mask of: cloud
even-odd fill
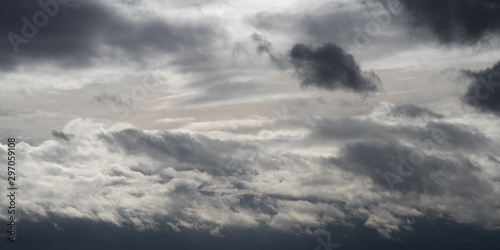
[[[381,86],[380,80],[376,74],[372,72],[363,72],[354,60],[353,56],[349,54],[342,48],[332,43],[326,43],[321,47],[315,48],[298,43],[286,54],[281,54],[274,51],[273,45],[265,36],[255,33],[251,36],[251,40],[255,48],[255,53],[259,55],[265,54],[269,56],[271,63],[278,68],[282,70],[293,69],[296,75],[301,81],[302,86],[313,86],[329,90],[345,90],[360,93],[368,93],[380,90]],[[248,45],[240,42],[235,45],[233,52],[238,53],[244,52],[248,53]]]
[[[499,201],[500,177],[498,171],[500,138],[497,132],[498,122],[493,115],[481,113],[450,114],[446,109],[451,98],[440,98],[452,87],[424,88],[411,95],[426,103],[398,105],[384,103],[369,114],[374,100],[359,104],[360,96],[381,90],[380,79],[366,65],[386,69],[388,60],[405,69],[379,71],[392,94],[417,82],[425,83],[431,72],[419,67],[406,68],[407,64],[390,58],[443,62],[425,57],[431,48],[408,50],[409,46],[421,45],[421,40],[411,42],[397,30],[403,24],[395,14],[377,34],[370,33],[371,44],[362,50],[350,50],[357,32],[373,26],[379,10],[349,0],[309,2],[280,1],[270,4],[263,1],[147,1],[118,0],[109,2],[85,1],[79,6],[60,5],[59,13],[15,54],[4,33],[0,38],[9,49],[0,55],[1,78],[11,90],[1,94],[6,105],[15,109],[0,109],[5,129],[1,131],[0,154],[7,154],[6,137],[15,136],[22,196],[19,205],[19,249],[67,249],[158,248],[167,245],[175,249],[313,249],[318,243],[316,236],[332,233],[332,242],[342,243],[342,248],[365,249],[375,246],[397,249],[437,248],[487,249],[478,241],[496,235],[500,221]],[[8,1],[1,2],[9,21],[0,24],[11,32],[22,32],[22,16],[30,18],[41,9],[36,1]],[[157,65],[146,70],[162,79],[159,90],[145,92],[141,102],[133,104],[130,96],[138,96],[139,84],[145,73],[135,71],[144,61]],[[491,101],[498,99],[481,79],[494,72],[495,66],[490,69],[464,72],[476,99],[475,87],[481,87],[481,95],[490,94]],[[130,110],[130,123],[104,124],[81,117],[94,117],[117,120],[116,105]],[[375,99],[408,102],[404,95],[375,95]],[[218,6],[227,3],[235,8],[220,18],[205,18],[229,9]],[[0,186],[7,186],[7,171],[0,171]],[[299,91],[299,83],[323,91]],[[0,212],[0,223],[9,218]],[[7,189],[1,188],[0,196],[6,197]],[[240,18],[246,15],[254,15],[250,21]],[[226,37],[219,25],[231,32]],[[5,156],[0,158],[0,164],[7,165]],[[233,58],[230,46],[236,43]],[[159,8],[147,10],[149,4]]]
[[[195,87],[199,87],[204,89],[203,95],[197,96],[191,99],[185,101],[186,104],[204,104],[216,102],[221,102],[231,100],[240,100],[249,97],[257,95],[266,95],[268,91],[263,84],[260,83],[253,80],[247,81],[237,81],[219,82],[220,78],[215,81],[204,81],[199,84],[191,84]]]
[[[500,161],[494,157],[490,155],[488,156],[488,160],[496,163],[500,163]]]
[[[70,141],[73,136],[74,135],[63,133],[65,132],[56,131],[52,131],[52,135],[57,138],[67,141]]]
[[[374,92],[380,89],[380,81],[377,75],[372,72],[362,72],[360,68],[354,60],[353,56],[347,53],[340,47],[332,43],[328,43],[318,48],[313,48],[303,44],[296,44],[290,52],[292,63],[297,75],[302,82],[302,86],[313,86],[330,90],[336,90],[341,89],[361,93],[365,93]]]
[[[33,180],[25,186],[23,195],[25,205],[21,211],[34,220],[48,220],[51,216],[100,222],[119,227],[132,227],[141,231],[156,230],[166,227],[178,232],[201,232],[224,237],[228,228],[253,229],[263,226],[269,230],[297,234],[319,234],[329,225],[345,225],[350,220],[362,220],[361,227],[374,229],[385,237],[390,238],[413,227],[402,222],[427,215],[432,217],[444,215],[460,223],[476,223],[492,229],[500,219],[500,215],[491,211],[497,206],[495,180],[499,176],[491,173],[498,157],[496,138],[488,139],[473,127],[449,121],[446,117],[429,116],[418,123],[403,116],[393,116],[391,109],[375,110],[370,118],[316,119],[310,121],[314,126],[295,124],[310,132],[304,137],[283,137],[275,142],[261,139],[257,136],[238,140],[230,138],[224,140],[209,138],[197,132],[181,133],[171,131],[141,130],[125,124],[105,125],[83,119],[75,119],[54,135],[64,140],[47,140],[36,146],[22,142],[18,144],[27,179]],[[393,196],[385,176],[386,172],[400,175],[403,181],[393,183],[395,189],[406,195],[401,199]],[[306,153],[321,145],[328,145],[329,155],[319,157]],[[413,166],[412,172],[406,164],[403,170],[399,169],[404,160]],[[62,222],[55,222],[67,231],[68,227]],[[292,145],[293,150],[283,148],[282,144]],[[62,188],[68,192],[54,192]]]
[[[110,104],[120,106],[129,107],[133,105],[133,101],[129,98],[129,99],[120,98],[120,97],[116,95],[108,94],[107,92],[103,92],[102,94],[94,96],[91,101],[95,101],[104,105]]]
[[[83,67],[95,64],[102,60],[113,62],[133,61],[138,64],[147,60],[158,53],[178,55],[183,54],[182,59],[189,55],[201,59],[203,56],[187,52],[194,49],[200,51],[211,46],[211,42],[220,35],[211,21],[196,23],[183,22],[178,20],[165,20],[155,15],[130,17],[122,11],[119,5],[115,6],[111,2],[106,4],[96,1],[86,1],[76,7],[69,4],[59,4],[54,0],[41,2],[49,5],[40,5],[37,0],[30,0],[21,2],[9,0],[0,3],[0,30],[4,33],[1,37],[0,52],[0,65],[4,71],[10,71],[23,64],[45,61],[53,62],[62,68]]]
[[[404,105],[398,105],[392,110],[391,114],[395,116],[404,116],[410,118],[426,117],[437,118],[443,118],[443,115],[438,114],[429,109],[425,107],[420,107],[416,105],[410,104],[406,104]]]
[[[462,97],[462,101],[479,110],[485,112],[489,112],[500,115],[500,60],[490,68],[478,71],[466,70],[463,71],[463,77],[470,81],[468,88]]]
[[[236,42],[233,48],[233,54],[237,54],[242,53],[249,54],[253,53],[249,47],[252,47],[257,55],[261,55],[265,54],[269,56],[272,64],[282,70],[284,70],[290,67],[287,56],[276,52],[273,47],[273,44],[268,40],[266,36],[257,33],[253,33],[248,41],[241,42]]]
[[[178,134],[162,133],[154,135],[149,135],[133,129],[129,129],[114,133],[108,136],[102,138],[110,147],[123,149],[125,154],[130,155],[146,155],[161,162],[166,163],[171,159],[176,159],[175,169],[180,168],[185,164],[191,168],[199,169],[212,168],[216,168],[224,165],[223,159],[217,151],[217,145],[213,145],[207,147],[188,135],[184,134]],[[223,150],[228,153],[228,147]]]
[[[399,0],[411,19],[414,26],[427,29],[444,44],[474,44],[480,41],[485,41],[492,37],[497,35],[500,30],[500,3],[495,0],[485,0],[481,1],[467,0],[444,0],[440,1],[424,0],[419,1],[405,0]]]
[[[390,125],[378,122],[371,119],[363,120],[344,118],[335,120],[323,119],[316,120],[312,127],[312,131],[307,140],[313,141],[319,144],[328,144],[333,140],[342,142],[368,140],[382,140],[397,143],[401,142],[405,144],[409,143],[413,144],[417,147],[426,148],[430,147],[443,151],[454,152],[457,150],[473,152],[484,152],[492,149],[493,144],[492,140],[485,136],[482,132],[475,128],[464,124],[439,121],[440,118],[433,118],[437,121],[432,120],[422,123],[418,126],[413,125],[411,120],[405,122],[409,124],[399,123]],[[386,117],[389,121],[393,117],[392,113],[388,113]],[[404,120],[405,116],[393,121],[392,122]],[[429,139],[435,140],[429,146]]]
[[[276,34],[282,33],[291,36],[295,39],[304,39],[319,43],[325,43],[331,41],[346,43],[353,43],[353,33],[355,33],[355,27],[363,26],[373,18],[367,12],[363,5],[359,2],[340,3],[336,2],[325,2],[313,9],[308,9],[307,15],[302,12],[289,12],[284,10],[279,12],[260,11],[253,15],[245,18],[248,23],[260,31]]]
[[[320,119],[312,129],[310,140],[319,145],[326,145],[340,148],[332,156],[324,158],[324,164],[329,164],[334,168],[338,167],[369,183],[380,192],[399,192],[406,201],[399,204],[416,209],[417,213],[431,214],[435,212],[447,214],[458,222],[473,221],[491,229],[497,228],[496,223],[489,220],[499,220],[500,214],[496,214],[488,219],[483,216],[488,207],[496,206],[497,202],[490,198],[496,191],[498,174],[490,175],[497,163],[495,149],[499,143],[492,131],[485,135],[472,126],[451,121],[444,117],[428,117],[426,122],[415,122],[404,116],[393,116],[391,109],[386,109],[384,116],[377,115],[367,118],[328,120]],[[406,208],[398,212],[385,213],[386,209],[379,210],[385,205],[378,204],[374,208],[370,208],[365,226],[374,228],[382,235],[389,236],[404,229],[399,224],[403,219],[401,211],[410,211]],[[452,197],[461,197],[460,200],[472,200],[476,203],[483,204],[479,211],[474,209],[475,205],[468,203],[470,214],[465,207],[460,208],[456,207]],[[421,199],[430,199],[426,203]],[[382,111],[377,109],[374,114]],[[310,142],[305,145],[312,146]],[[387,202],[392,206],[393,202]]]
[[[476,198],[478,193],[493,193],[493,186],[478,176],[482,168],[466,158],[456,155],[452,158],[442,157],[424,153],[418,148],[407,147],[397,142],[369,141],[371,142],[362,142],[350,143],[343,148],[339,162],[335,159],[332,161],[347,171],[350,171],[357,175],[367,176],[379,186],[392,191],[390,185],[394,183],[394,188],[406,195],[410,194],[440,196],[450,192],[458,192],[462,198]],[[388,173],[398,174],[403,177],[407,177],[402,181],[388,178],[393,178]],[[466,185],[473,188],[459,191],[460,185]],[[412,161],[411,157],[418,154],[419,159]]]

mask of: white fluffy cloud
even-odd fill
[[[462,152],[464,159],[454,159],[456,152],[451,153],[446,143],[425,151],[427,161],[394,187],[402,196],[392,195],[388,183],[376,181],[383,176],[383,172],[372,174],[370,168],[380,168],[363,161],[364,156],[360,150],[357,160],[348,158],[350,148],[342,143],[335,143],[329,157],[319,157],[305,153],[295,154],[286,146],[256,136],[252,139],[234,141],[205,137],[202,131],[189,134],[155,130],[140,130],[128,124],[108,125],[86,119],[74,119],[61,131],[68,139],[47,140],[35,146],[22,142],[17,145],[21,202],[22,211],[34,220],[54,215],[70,218],[80,218],[110,223],[119,226],[132,226],[140,230],[150,230],[167,225],[176,230],[190,229],[203,230],[219,236],[221,228],[230,227],[251,228],[263,224],[278,230],[293,233],[319,233],[329,224],[346,224],[349,218],[362,218],[367,228],[373,228],[386,238],[402,230],[412,230],[408,220],[431,213],[446,215],[461,223],[477,223],[493,229],[500,221],[500,215],[497,210],[498,176],[494,171],[495,159],[500,157],[492,150],[475,151],[460,147],[460,140],[454,147]],[[408,118],[392,105],[383,103],[370,117],[350,120],[331,120],[329,126],[335,128],[335,122],[350,122],[351,126],[342,126],[344,133],[364,128],[367,138],[384,138],[388,141],[396,140],[415,150],[419,148],[429,126],[433,122],[453,121],[453,118],[420,117]],[[328,141],[344,140],[342,135],[311,127],[307,137],[288,137],[277,139],[306,147],[309,136],[314,137],[320,133]],[[464,192],[454,186],[467,182],[480,181],[475,189],[478,193]],[[391,156],[384,156],[389,172],[400,174]],[[480,133],[490,140],[491,146],[498,145],[498,138],[487,132]],[[434,161],[445,163],[452,160],[457,164],[434,169]],[[481,138],[469,124],[463,132]],[[441,179],[417,180],[421,178],[434,178],[437,173]],[[325,121],[315,120],[318,125],[325,126]],[[386,131],[399,131],[391,137]],[[418,123],[409,123],[410,119],[417,119]],[[359,164],[345,167],[344,163]],[[462,117],[462,123],[469,120]]]

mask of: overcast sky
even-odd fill
[[[274,0],[110,0],[0,0],[0,136],[1,150],[0,193],[1,249],[298,249],[497,249],[500,242],[500,35],[500,2],[496,0]],[[4,239],[7,228],[7,138],[16,137],[17,229],[16,244]]]

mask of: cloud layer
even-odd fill
[[[53,132],[54,136],[63,140],[48,140],[35,147],[22,142],[18,145],[24,170],[20,181],[27,180],[23,190],[23,212],[31,218],[42,220],[52,215],[103,222],[118,226],[131,226],[139,230],[154,230],[165,227],[175,230],[199,230],[215,235],[223,235],[223,231],[229,227],[254,228],[261,226],[284,232],[297,234],[322,232],[327,225],[343,225],[354,219],[364,220],[364,227],[377,230],[382,236],[389,238],[407,230],[402,221],[415,217],[445,215],[459,223],[476,223],[492,230],[498,226],[500,215],[494,209],[497,205],[498,174],[492,174],[498,154],[498,138],[483,134],[473,127],[449,121],[444,118],[422,114],[418,117],[403,117],[391,115],[399,107],[383,103],[369,119],[315,120],[306,137],[281,137],[287,144],[320,146],[327,143],[333,152],[325,157],[311,157],[274,148],[275,143],[263,138],[246,141],[213,139],[199,134],[188,134],[160,131],[142,131],[124,124],[107,127],[89,120],[77,119],[68,124],[62,132]],[[68,191],[63,193],[53,191],[61,188]],[[472,187],[463,190],[462,185]]]

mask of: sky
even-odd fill
[[[0,249],[278,249],[497,249],[500,242],[500,38],[500,2],[495,0],[273,0],[184,0],[0,0],[0,165]],[[16,215],[9,214],[8,166],[9,138],[15,138]],[[15,222],[15,242],[9,239],[9,224]]]

